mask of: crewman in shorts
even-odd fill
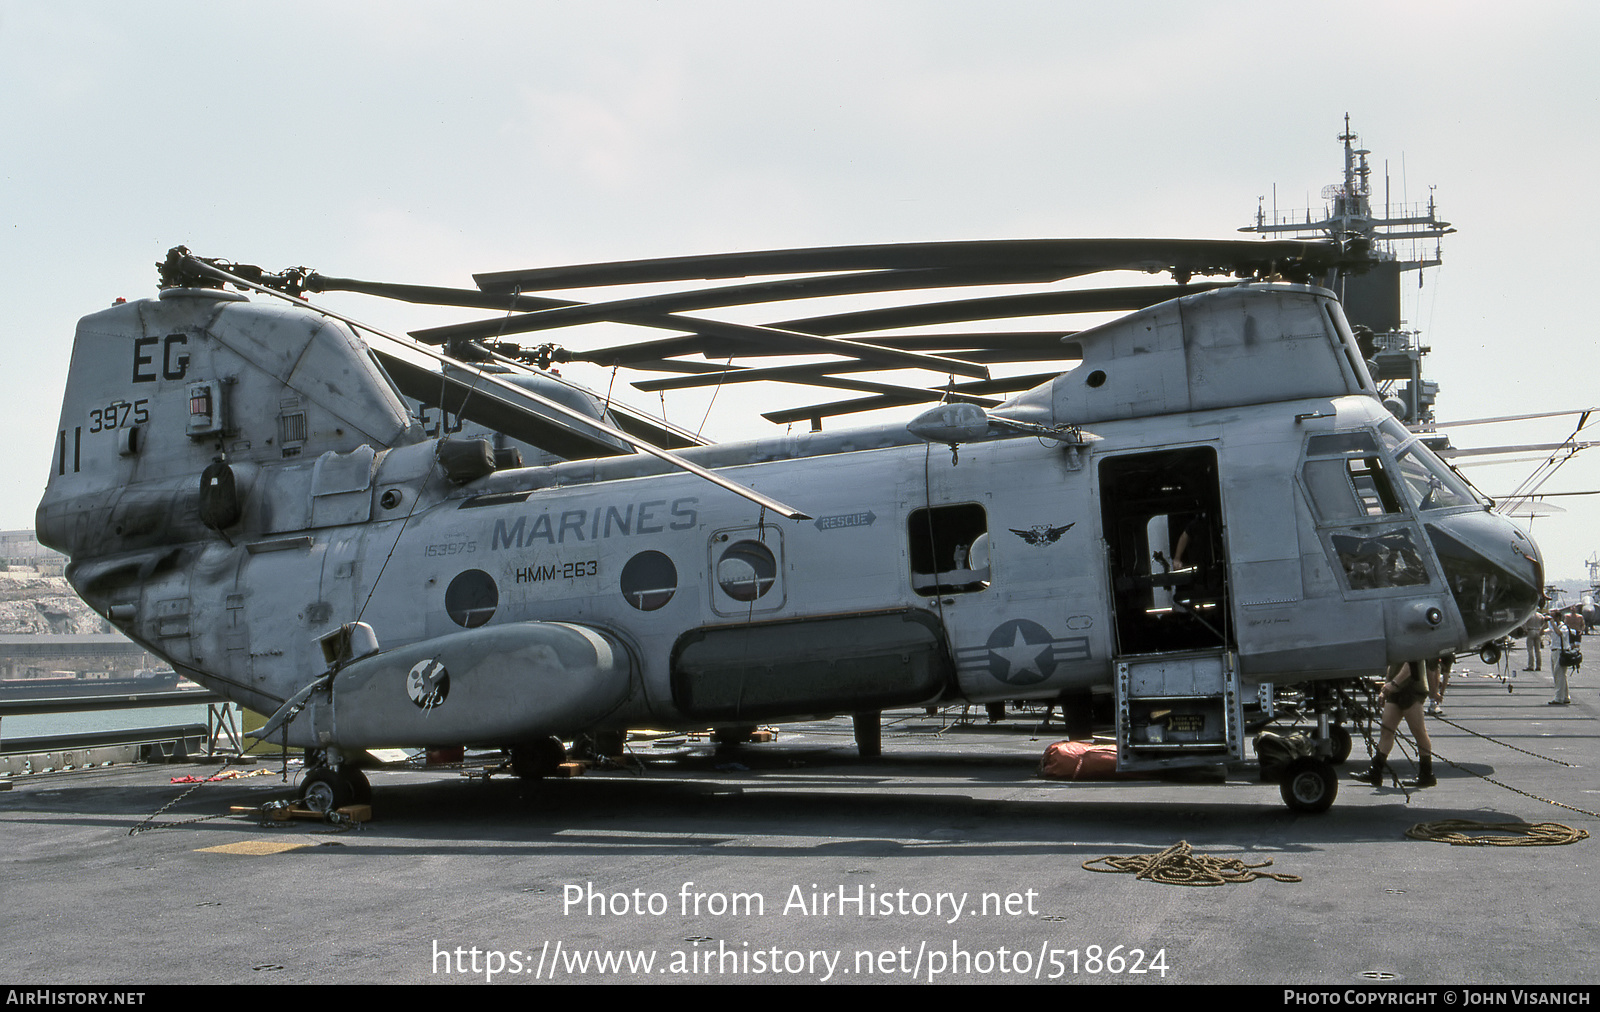
[[[1419,771],[1415,787],[1434,787],[1437,782],[1433,772],[1431,740],[1427,732],[1423,706],[1430,694],[1425,662],[1404,662],[1393,670],[1379,692],[1383,703],[1380,737],[1370,766],[1365,770],[1354,773],[1353,777],[1377,787],[1382,785],[1384,774],[1390,770],[1387,759],[1392,747],[1395,734],[1403,717],[1417,743]]]

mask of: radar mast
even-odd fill
[[[1346,113],[1344,130],[1338,137],[1344,153],[1342,182],[1326,185],[1320,193],[1325,202],[1321,219],[1314,219],[1312,209],[1278,210],[1275,185],[1272,211],[1266,209],[1266,197],[1260,198],[1255,224],[1238,229],[1267,236],[1331,238],[1354,250],[1366,250],[1368,262],[1363,269],[1332,271],[1323,284],[1338,293],[1387,404],[1413,430],[1432,431],[1437,384],[1422,379],[1421,358],[1432,349],[1420,343],[1418,331],[1405,329],[1400,306],[1401,274],[1416,270],[1418,287],[1422,285],[1424,269],[1441,265],[1442,237],[1457,230],[1439,218],[1432,186],[1426,203],[1394,205],[1390,199],[1386,173],[1382,217],[1374,215],[1369,150],[1362,147]]]

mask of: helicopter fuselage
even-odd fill
[[[1108,685],[1145,663],[1216,656],[1247,682],[1290,683],[1381,674],[1388,665],[1483,643],[1524,622],[1543,583],[1537,549],[1382,409],[1327,292],[1271,285],[1237,297],[1196,296],[1084,335],[1085,365],[995,411],[993,428],[943,445],[896,424],[684,450],[684,456],[748,487],[806,508],[811,519],[790,521],[644,455],[465,473],[445,466],[450,441],[426,439],[355,334],[304,311],[263,308],[217,292],[179,292],[87,317],[80,329],[49,489],[39,509],[40,539],[70,554],[69,579],[96,611],[183,672],[253,709],[270,713],[332,671],[285,728],[288,744],[346,749],[453,744],[501,745],[622,728],[736,725],[949,701],[1050,700]],[[1285,311],[1273,299],[1298,300],[1310,322],[1291,336],[1318,351],[1324,377],[1264,351],[1260,320]],[[1099,368],[1131,351],[1155,367],[1136,381]],[[1006,428],[1007,419],[1050,427],[1047,434]],[[1244,336],[1217,339],[1224,322]]]

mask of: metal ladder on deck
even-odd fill
[[[1243,758],[1243,719],[1240,683],[1235,654],[1230,650],[1212,649],[1156,655],[1122,657],[1115,662],[1117,719],[1118,770],[1131,772],[1225,764]]]

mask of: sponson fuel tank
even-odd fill
[[[628,649],[611,634],[583,625],[563,622],[522,622],[451,634],[402,646],[351,662],[333,677],[330,692],[312,696],[305,717],[288,724],[290,746],[318,747],[334,742],[347,748],[525,742],[599,723],[627,699],[637,667]]]

